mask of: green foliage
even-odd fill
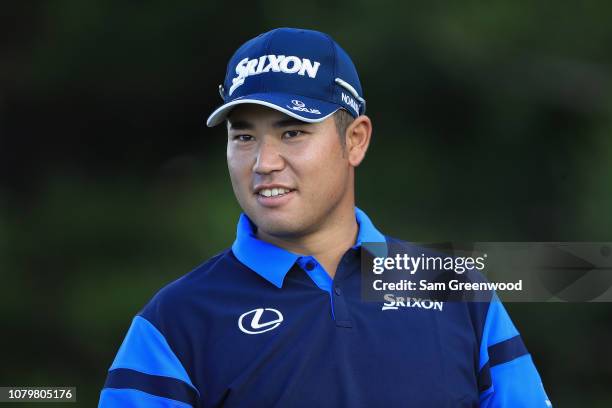
[[[216,88],[224,76],[226,60],[244,40],[276,26],[299,26],[327,31],[352,55],[360,73],[375,134],[366,160],[357,171],[357,202],[384,233],[412,241],[611,241],[612,167],[610,53],[612,3],[601,1],[570,3],[500,1],[496,2],[307,2],[296,13],[296,3],[276,0],[246,5],[218,2],[114,2],[62,0],[14,7],[14,35],[8,39],[0,80],[0,162],[9,163],[0,184],[0,313],[10,353],[2,362],[0,383],[27,385],[77,385],[83,406],[93,406],[110,364],[133,315],[163,286],[231,244],[239,212],[226,171],[223,128],[205,129],[201,119],[219,102]],[[609,353],[604,346],[612,340],[609,305],[512,304],[508,307],[536,362],[555,406],[611,406]]]

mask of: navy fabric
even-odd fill
[[[147,393],[136,389],[120,388],[104,388],[101,395],[99,407],[128,408],[189,408],[194,405],[179,401]]]
[[[194,389],[190,387],[182,381],[168,377],[149,375],[134,370],[126,369],[114,369],[109,372],[104,387],[118,389],[126,388],[139,390],[150,394],[186,403],[194,406],[197,401],[197,395]]]
[[[489,359],[480,370],[478,378],[479,390],[482,392],[488,389],[492,386],[491,373],[491,367],[511,361],[528,353],[528,352],[521,337],[518,335],[516,336],[488,347],[488,351]]]
[[[488,362],[480,369],[477,380],[478,382],[478,389],[481,394],[487,391],[491,388],[492,384],[491,374],[490,370],[490,366]]]
[[[174,384],[192,384],[195,390],[194,407],[362,407],[385,406],[444,407],[548,407],[547,398],[529,354],[517,356],[517,332],[500,302],[443,302],[442,308],[402,307],[395,310],[385,310],[380,302],[363,302],[361,295],[361,274],[362,242],[382,240],[389,244],[398,241],[379,232],[364,212],[356,208],[355,216],[359,226],[358,240],[344,253],[333,280],[314,256],[290,253],[256,238],[256,226],[243,213],[239,220],[236,240],[232,246],[158,292],[135,320],[141,329],[132,331],[123,351],[119,353],[115,366],[131,366],[176,378]],[[116,405],[123,395],[106,387],[102,393],[111,403],[101,403],[100,407],[137,405]],[[130,379],[114,378],[112,386],[126,390],[139,386]],[[155,400],[157,404],[185,404],[182,397]],[[149,353],[129,352],[132,343],[153,351]],[[163,361],[137,364],[136,360],[154,360],[158,358]],[[125,392],[126,401],[138,394]],[[133,338],[138,332],[141,338],[137,341]]]
[[[489,365],[492,367],[510,361],[528,353],[528,352],[521,337],[519,335],[488,347],[489,361]]]

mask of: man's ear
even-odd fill
[[[346,146],[349,163],[354,167],[358,166],[364,158],[371,139],[372,129],[372,124],[370,118],[365,115],[360,115],[346,128]]]

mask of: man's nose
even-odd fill
[[[284,159],[281,153],[279,143],[271,138],[265,138],[260,143],[258,148],[256,160],[253,170],[255,173],[266,174],[275,171],[281,170],[284,166]]]

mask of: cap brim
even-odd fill
[[[206,124],[210,128],[223,122],[234,107],[241,104],[255,104],[268,107],[284,113],[299,120],[311,123],[323,121],[337,110],[343,108],[340,105],[308,97],[278,93],[258,93],[244,96],[231,101],[217,108],[207,119]]]

